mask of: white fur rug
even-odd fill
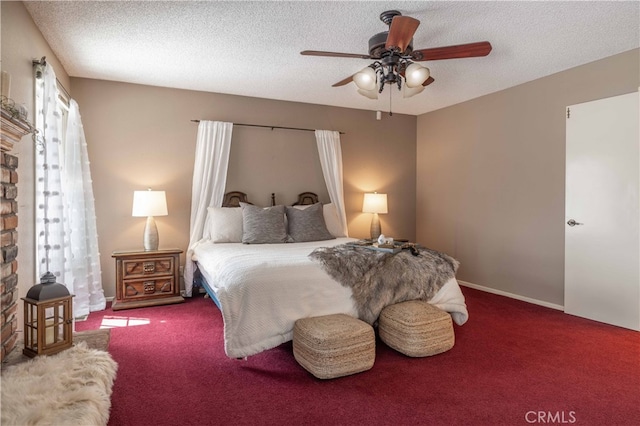
[[[2,426],[15,425],[107,425],[111,403],[112,386],[117,372],[117,364],[107,352],[88,348],[84,341],[71,348],[52,356],[41,356],[29,361],[8,368],[2,373],[1,384],[1,422]]]

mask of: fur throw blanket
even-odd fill
[[[409,300],[430,300],[448,280],[455,277],[459,262],[446,254],[426,248],[420,248],[417,256],[412,255],[410,251],[404,250],[396,254],[368,249],[347,244],[337,246],[320,248],[313,251],[309,256],[313,260],[318,261],[330,276],[344,286],[352,289],[352,296],[361,320],[374,324],[383,308],[389,305]]]
[[[118,365],[107,352],[88,348],[85,342],[80,342],[75,346],[51,356],[40,356],[33,359],[7,368],[2,374],[2,385],[1,394],[2,400],[1,425],[107,425],[111,404],[110,399]]]

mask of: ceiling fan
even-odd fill
[[[384,89],[385,84],[396,84],[406,98],[421,92],[425,87],[433,82],[429,69],[418,64],[413,61],[427,61],[458,58],[479,57],[488,55],[492,48],[491,44],[487,41],[441,47],[413,50],[413,37],[421,21],[411,17],[403,16],[398,10],[390,10],[381,13],[380,20],[389,26],[389,30],[376,34],[369,39],[369,54],[357,54],[308,50],[299,52],[303,55],[367,59],[375,59],[373,63],[362,70],[332,85],[332,87],[339,87],[354,81],[358,87],[358,93],[372,99],[377,99],[377,95]],[[406,87],[403,89],[403,79]]]

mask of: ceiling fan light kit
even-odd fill
[[[353,79],[354,83],[361,89],[365,91],[370,91],[375,90],[377,81],[376,74],[375,70],[371,67],[368,66],[359,72],[353,75]]]
[[[374,90],[368,90],[358,89],[357,92],[358,93],[361,95],[373,100],[379,99],[378,98],[378,92],[377,92],[374,87]]]
[[[429,78],[430,74],[429,68],[423,67],[416,63],[411,63],[407,68],[405,73],[406,85],[411,88],[422,87],[422,84]]]
[[[401,93],[402,91],[402,97],[406,99],[411,97],[420,93],[424,90],[425,87],[421,85],[412,88],[407,84],[405,84],[402,88]]]
[[[369,39],[369,55],[306,50],[301,52],[302,55],[368,59],[374,59],[374,62],[360,71],[334,84],[333,87],[344,86],[352,81],[358,86],[358,93],[370,99],[378,99],[377,93],[381,93],[386,85],[395,84],[405,99],[422,92],[426,86],[434,82],[429,69],[413,62],[485,56],[489,54],[492,48],[491,44],[487,41],[433,48],[413,50],[413,37],[420,23],[417,19],[405,16],[396,10],[384,11],[380,16],[380,20],[389,26],[389,30],[376,34]]]

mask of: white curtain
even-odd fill
[[[344,236],[348,236],[343,187],[343,172],[341,148],[340,135],[338,131],[320,130],[315,130],[315,134],[322,168],[325,181],[331,202],[335,205],[342,224]]]
[[[55,73],[50,66],[44,66],[42,70],[41,78],[36,78],[36,120],[37,136],[36,159],[36,233],[37,255],[37,276],[40,277],[49,271],[55,275],[58,282],[64,283],[65,264],[64,259],[64,221],[62,191],[60,169],[60,153],[63,135],[63,112],[58,102],[59,92],[57,86]]]
[[[36,79],[36,126],[38,130],[36,154],[36,217],[37,275],[42,276],[47,270],[56,276],[57,281],[65,285],[74,296],[73,305],[74,317],[81,317],[92,311],[104,309],[106,305],[102,287],[95,217],[94,201],[85,139],[77,104],[72,100],[67,118],[60,103],[55,73],[50,66],[40,67],[41,77]]]
[[[65,270],[65,284],[75,296],[73,303],[75,317],[86,315],[90,312],[105,309],[106,301],[103,293],[96,221],[95,206],[86,140],[77,102],[71,98],[68,116],[66,134],[64,140],[61,172],[64,206],[67,240],[69,244],[65,246],[65,258],[69,265]]]
[[[186,296],[192,296],[193,276],[195,269],[195,263],[191,260],[194,246],[202,239],[208,207],[221,207],[224,196],[231,142],[233,123],[210,121],[200,121],[198,129],[193,176],[190,230],[190,241],[186,256],[186,262],[184,274]]]

